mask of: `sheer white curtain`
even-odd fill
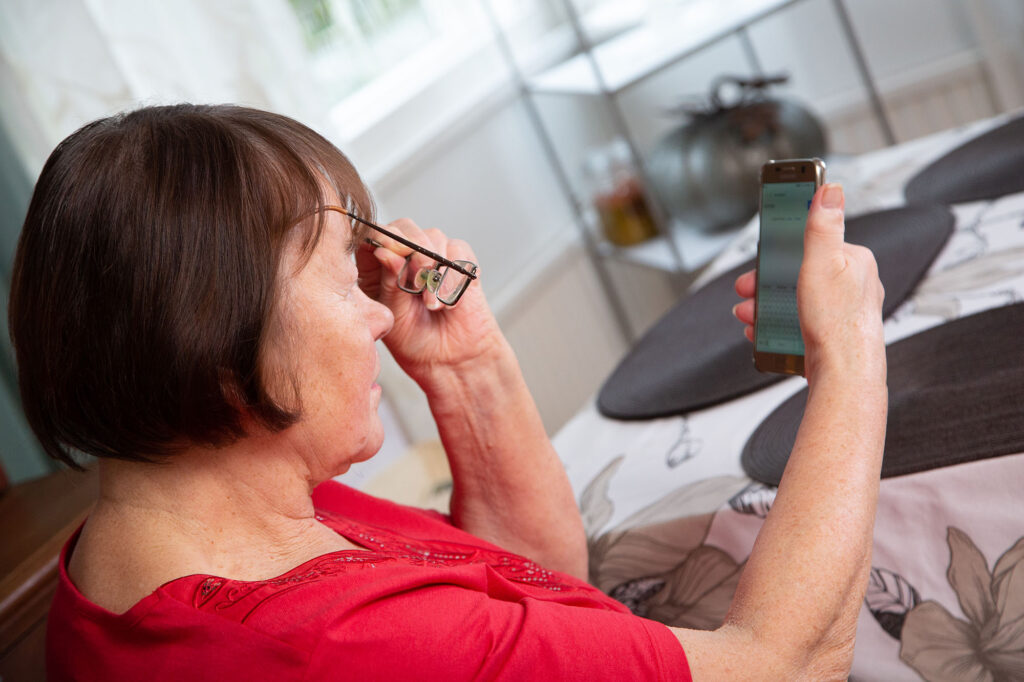
[[[307,65],[298,22],[284,0],[176,0],[172,2],[141,2],[137,0],[5,0],[0,5],[0,84],[5,88],[1,113],[8,129],[36,131],[18,149],[33,177],[54,144],[87,121],[141,104],[185,101],[206,102],[233,102],[275,110],[316,126],[322,123],[324,106],[306,73]]]

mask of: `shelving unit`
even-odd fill
[[[657,236],[634,246],[622,247],[603,241],[597,241],[598,254],[605,258],[610,258],[668,272],[693,273],[708,263],[732,241],[743,226],[712,232],[702,232],[690,229],[678,221],[670,220],[670,227]],[[597,225],[597,218],[589,211],[585,218],[588,225]]]
[[[760,60],[746,30],[749,26],[802,0],[693,0],[674,13],[671,26],[640,25],[601,43],[592,45],[572,0],[561,0],[580,50],[574,56],[537,74],[526,76],[519,67],[512,45],[487,0],[482,0],[493,26],[497,40],[519,89],[530,120],[562,189],[571,203],[582,242],[593,264],[626,343],[637,339],[619,293],[606,266],[605,259],[620,259],[661,269],[677,277],[694,272],[712,259],[733,237],[736,231],[700,232],[672,219],[653,193],[642,156],[631,134],[618,98],[637,84],[709,46],[731,36],[738,37],[753,74],[762,75]],[[639,169],[647,200],[662,236],[633,247],[616,247],[596,238],[594,212],[578,194],[552,135],[533,98],[540,96],[580,96],[600,99],[610,114],[617,135],[626,141],[635,168]],[[842,0],[831,0],[884,137],[892,145],[896,140]]]
[[[544,94],[589,95],[619,94],[636,84],[712,44],[800,0],[696,0],[679,9],[673,20],[674,24],[688,27],[685,33],[677,33],[643,24],[591,48],[589,53],[583,52],[528,79],[528,86],[533,93]],[[576,12],[570,2],[562,1],[570,17]]]

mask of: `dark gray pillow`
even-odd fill
[[[756,265],[751,259],[717,278],[675,306],[641,338],[621,361],[600,390],[596,406],[604,416],[622,419],[645,419],[679,414],[706,407],[734,398],[779,381],[784,375],[760,373],[753,368],[751,344],[743,337],[741,324],[731,314],[731,307],[740,300],[733,289],[736,277]],[[868,214],[847,220],[846,241],[866,246],[874,252],[879,265],[879,274],[886,293],[883,312],[887,317],[912,292],[952,232],[954,217],[946,207],[933,205],[901,208]]]
[[[882,478],[896,476],[1024,451],[1024,363],[1020,363],[1021,333],[1024,329],[1024,303],[981,312],[925,331],[887,346],[889,405]],[[752,478],[768,485],[778,485],[806,407],[807,389],[802,390],[786,401],[764,420],[745,445],[741,460],[744,471]]]
[[[907,184],[904,191],[907,204],[924,204],[933,203],[952,204],[994,198],[1024,190],[1024,117],[1020,117],[970,140],[919,171]]]

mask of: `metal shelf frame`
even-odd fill
[[[588,223],[586,208],[573,186],[571,175],[559,153],[552,134],[545,123],[534,98],[540,95],[597,96],[610,114],[616,135],[625,141],[633,163],[640,173],[645,196],[657,225],[671,254],[675,275],[687,272],[683,256],[670,232],[673,228],[665,207],[653,192],[647,169],[618,99],[620,95],[636,85],[715,43],[730,37],[738,39],[750,68],[755,75],[763,75],[762,63],[747,31],[750,26],[803,0],[781,0],[764,2],[764,7],[736,21],[725,30],[702,37],[686,48],[613,87],[608,82],[596,55],[601,46],[592,44],[573,0],[560,0],[577,43],[579,53],[570,59],[584,59],[597,86],[594,92],[560,92],[539,86],[523,73],[507,35],[489,0],[480,0],[492,27],[497,44],[506,62],[528,117],[561,190],[569,200],[582,243],[608,301],[617,326],[625,342],[632,345],[638,335],[630,320],[621,294],[614,283],[606,261],[608,249],[602,249]],[[897,143],[892,127],[845,4],[845,0],[831,0],[863,87],[867,94],[882,135],[889,146]]]

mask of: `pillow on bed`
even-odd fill
[[[1024,396],[1020,393],[1024,380],[1024,366],[1020,361],[1020,330],[1024,329],[1024,303],[992,309],[934,327],[887,346],[889,405],[882,478],[902,475],[1024,451],[1024,431],[1019,426],[1024,418]],[[745,445],[740,462],[748,476],[767,485],[778,485],[794,444],[807,401],[806,388],[785,401],[762,422]]]
[[[1018,117],[959,146],[920,171],[907,184],[904,191],[907,204],[922,204],[933,203],[950,204],[989,199],[1024,190],[1024,117]]]
[[[740,300],[734,289],[735,277],[756,266],[753,259],[721,275],[676,305],[634,345],[603,385],[596,404],[604,416],[622,419],[646,419],[679,414],[717,404],[779,381],[785,375],[760,373],[753,367],[751,345],[742,334],[742,327],[730,310]],[[882,313],[887,316],[911,293],[953,231],[954,217],[945,206],[919,206],[880,211],[847,220],[846,241],[867,246],[875,253],[886,294]]]

